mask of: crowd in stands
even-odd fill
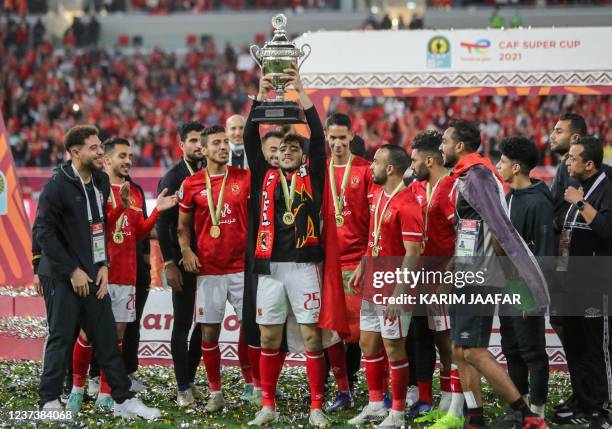
[[[195,118],[208,124],[224,123],[226,118],[235,113],[246,113],[250,105],[248,95],[256,93],[260,70],[248,56],[246,48],[237,51],[229,45],[220,49],[211,37],[184,55],[157,49],[148,52],[99,49],[95,48],[54,50],[47,42],[37,40],[34,35],[13,34],[0,25],[0,106],[7,128],[9,140],[17,166],[51,166],[62,160],[64,155],[62,143],[65,131],[77,123],[92,123],[100,127],[106,135],[119,135],[131,139],[134,144],[137,166],[169,166],[180,156],[176,140],[178,126],[185,121]],[[409,146],[415,133],[426,128],[444,129],[451,117],[461,117],[481,123],[487,153],[495,154],[497,141],[506,136],[518,134],[533,138],[546,156],[548,134],[555,119],[563,111],[573,110],[583,115],[591,128],[590,132],[612,143],[612,96],[575,96],[569,95],[541,97],[432,97],[334,99],[329,109],[347,112],[352,116],[356,131],[364,137],[370,154],[382,144],[387,142]],[[25,53],[19,49],[25,39],[31,40]]]

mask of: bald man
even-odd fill
[[[245,122],[245,120],[243,116],[237,114],[229,117],[226,121],[226,133],[230,141],[231,157],[229,163],[231,166],[248,169],[248,165],[244,150],[243,134]]]

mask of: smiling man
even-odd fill
[[[130,392],[130,380],[125,370],[117,344],[117,338],[110,299],[105,292],[108,282],[108,268],[109,260],[106,244],[107,219],[104,208],[110,193],[109,177],[102,172],[104,153],[97,129],[92,126],[74,126],[66,135],[65,146],[72,159],[58,168],[41,193],[39,207],[37,236],[42,249],[39,274],[43,287],[49,331],[44,357],[44,367],[39,389],[41,407],[45,410],[62,410],[58,399],[61,393],[66,354],[73,342],[76,325],[81,326],[96,349],[96,353],[101,369],[106,372],[112,392],[115,415],[126,417],[140,416],[148,418],[157,418],[160,414],[159,410],[147,407]]]
[[[247,211],[250,189],[250,175],[248,170],[227,166],[230,154],[228,138],[223,127],[214,125],[204,130],[202,137],[203,151],[207,161],[206,167],[184,181],[182,198],[179,203],[180,208],[178,234],[185,270],[197,275],[196,310],[196,322],[202,325],[202,353],[211,395],[206,407],[209,412],[219,411],[226,405],[221,390],[221,374],[220,370],[221,356],[218,341],[227,301],[232,305],[239,320],[241,320],[244,279],[244,259],[247,219]],[[195,253],[192,247],[192,227],[195,233],[197,245]]]

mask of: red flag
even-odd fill
[[[340,336],[344,338],[348,337],[350,334],[341,269],[340,260],[340,256],[338,248],[338,239],[335,221],[333,200],[331,194],[330,188],[325,182],[321,216],[323,221],[322,238],[325,253],[322,298],[322,303],[318,326],[323,329],[332,330],[337,331]]]

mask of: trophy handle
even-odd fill
[[[251,45],[249,49],[251,57],[259,67],[263,69],[263,65],[259,59],[259,55],[260,47],[256,45]]]
[[[299,71],[305,60],[310,56],[311,52],[311,47],[309,44],[305,44],[300,48],[300,52],[303,56],[300,63],[298,65],[298,71]],[[306,50],[304,49],[307,48]]]

